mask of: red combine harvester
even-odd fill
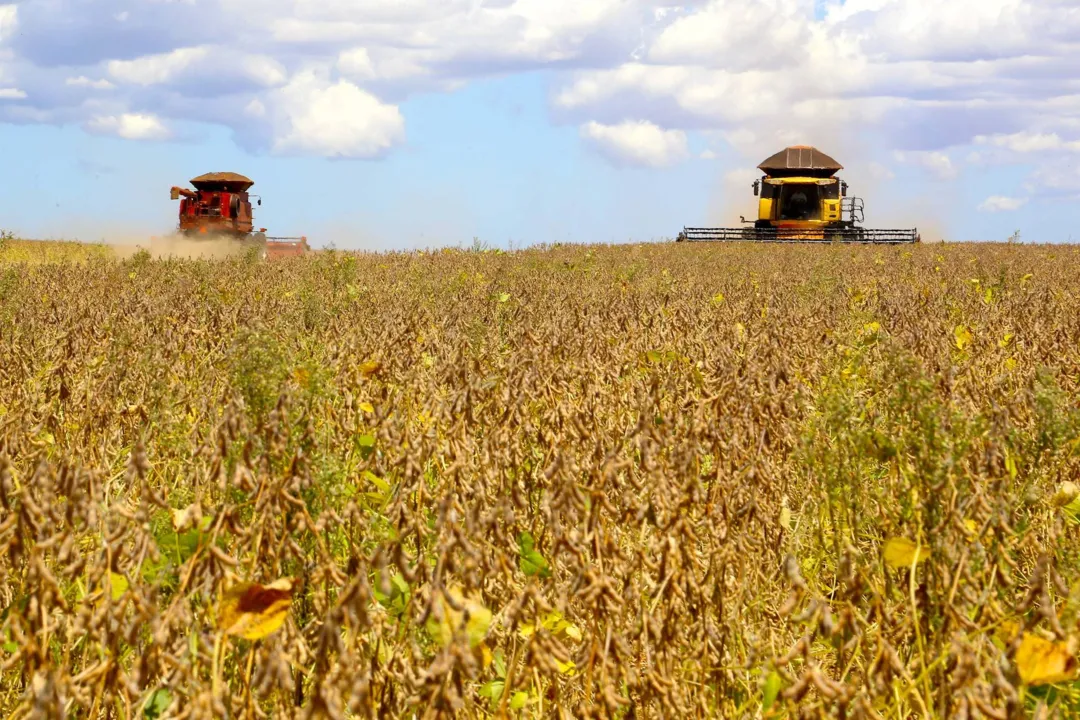
[[[189,181],[195,190],[175,186],[171,188],[171,200],[180,199],[178,232],[185,239],[235,242],[239,247],[258,247],[263,258],[302,255],[311,250],[305,237],[267,237],[265,227],[254,232],[252,207],[248,190],[255,182],[244,176],[229,172],[215,172],[198,176]],[[260,206],[262,198],[254,196]]]

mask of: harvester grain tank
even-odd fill
[[[192,240],[225,240],[241,247],[254,247],[259,249],[263,257],[303,254],[311,249],[305,237],[267,237],[265,228],[255,229],[249,191],[254,182],[245,176],[230,172],[212,172],[190,179],[193,190],[175,186],[171,188],[171,199],[180,200],[178,230],[179,235]],[[260,206],[261,198],[254,196]]]
[[[914,243],[921,241],[917,229],[868,229],[861,226],[864,219],[864,201],[860,198],[847,196],[848,185],[835,174],[844,168],[836,160],[811,146],[791,146],[769,157],[758,166],[764,175],[751,186],[758,199],[758,218],[753,221],[741,220],[753,227],[720,228],[684,227],[676,241],[731,241],[809,243],[827,243],[831,242],[887,244]]]

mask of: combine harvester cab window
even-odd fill
[[[780,220],[820,220],[820,207],[821,199],[818,185],[813,184],[791,184],[780,187]]]

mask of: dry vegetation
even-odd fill
[[[1080,445],[1080,255],[1072,248],[930,245],[916,248],[671,246],[353,256],[333,252],[275,263],[83,258],[82,264],[0,262],[0,708],[8,717],[668,717],[999,718],[1068,716],[1080,709],[1080,685],[1073,683],[1080,594],[1075,495]]]

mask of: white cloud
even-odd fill
[[[888,160],[894,148],[939,178],[958,177],[958,161],[976,144],[980,162],[1049,162],[1049,153],[1080,150],[1080,91],[1073,68],[1080,45],[1080,14],[1070,0],[672,0],[230,0],[74,3],[68,0],[24,0],[0,5],[0,87],[21,88],[29,102],[0,104],[0,120],[86,122],[97,116],[118,118],[135,106],[165,123],[183,119],[228,125],[244,145],[362,157],[380,154],[402,143],[403,126],[397,106],[415,92],[449,92],[472,80],[544,68],[554,70],[553,114],[557,122],[583,127],[584,140],[628,160],[609,130],[634,117],[666,133],[711,132],[756,162],[788,142],[815,144],[857,168]],[[332,118],[287,101],[314,67],[324,76],[311,98],[330,97],[371,109],[372,118]],[[103,107],[85,105],[88,89],[107,90],[116,103]],[[870,176],[884,180],[888,174],[869,168]]]
[[[287,74],[283,65],[273,58],[262,54],[244,53],[216,46],[184,47],[167,53],[143,56],[130,60],[115,60],[107,63],[109,74],[119,82],[142,86],[166,85],[184,83],[200,91],[224,85],[229,91],[239,85],[267,88],[280,86],[287,81]]]
[[[305,72],[294,77],[289,84],[273,93],[270,100],[274,117],[272,151],[282,154],[311,154],[329,157],[358,158],[373,158],[381,155],[405,139],[404,118],[396,106],[382,103],[376,96],[344,80],[331,83],[314,72]]]
[[[152,114],[140,113],[124,113],[117,115],[101,115],[92,117],[86,124],[86,129],[92,133],[113,135],[130,140],[161,140],[170,137],[171,133],[158,117]]]
[[[706,149],[700,153],[700,158],[706,160],[713,160],[717,158],[717,154],[711,149]]]
[[[663,31],[649,50],[647,56],[649,61],[657,64],[678,65],[690,64],[741,70],[750,69],[765,70],[788,65],[804,57],[812,26],[805,20],[806,3],[801,0],[726,0],[710,3],[699,12],[679,18]]]
[[[17,88],[0,88],[0,100],[20,99],[24,99],[28,96],[26,92]]]
[[[18,22],[18,6],[15,4],[0,4],[0,43],[15,33]]]
[[[896,151],[893,156],[898,162],[919,165],[938,178],[944,180],[952,180],[958,176],[958,170],[947,153],[932,151],[916,151],[910,152]]]
[[[657,168],[668,167],[686,158],[688,154],[686,133],[680,130],[665,130],[647,121],[626,121],[617,125],[605,125],[595,122],[588,122],[580,128],[581,136],[593,144],[600,153],[615,163]]]
[[[977,207],[979,211],[992,213],[1006,211],[1015,211],[1021,208],[1028,202],[1028,198],[1017,198],[1001,196],[990,196]]]
[[[889,167],[877,162],[871,162],[867,164],[867,169],[871,177],[876,180],[891,180],[895,178],[895,174]]]
[[[1023,131],[1010,134],[978,135],[972,140],[975,144],[992,146],[1006,149],[1016,153],[1030,153],[1059,150],[1065,150],[1080,152],[1080,141],[1065,141],[1056,133],[1043,133]]]
[[[177,49],[168,53],[145,56],[132,60],[113,60],[106,65],[111,76],[120,81],[144,86],[167,83],[189,68],[209,55],[209,50],[205,47],[191,47]]]
[[[105,79],[100,79],[94,80],[83,75],[75,77],[70,77],[65,80],[66,86],[79,87],[83,87],[95,89],[114,89],[116,85]]]

